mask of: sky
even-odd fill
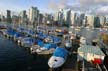
[[[89,13],[96,14],[107,15],[108,13],[108,0],[0,0],[0,12],[1,14],[5,12],[6,12],[7,9],[17,12],[19,12],[23,10],[27,10],[28,12],[28,9],[32,6],[39,7],[37,8],[41,11],[39,12],[47,12],[49,13],[57,11],[59,8],[69,8],[75,11],[81,11]]]

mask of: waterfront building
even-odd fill
[[[21,24],[25,24],[27,20],[27,15],[25,10],[23,11],[21,11],[19,15],[20,19],[19,17],[19,23]]]
[[[39,16],[39,24],[43,24],[43,21],[42,23],[43,19],[43,14],[40,13]]]
[[[71,25],[75,25],[76,21],[76,17],[78,17],[76,15],[78,14],[72,11],[71,12]]]
[[[99,16],[100,20],[100,24],[102,28],[105,24],[106,22],[106,17],[103,16]]]
[[[63,25],[70,26],[71,24],[71,10],[70,9],[66,9],[65,11],[64,9],[64,18],[65,24]]]
[[[108,16],[106,16],[105,19],[105,26],[108,26]]]
[[[83,22],[85,18],[85,14],[83,13],[81,13],[79,17],[79,26],[82,26],[84,23]]]
[[[14,24],[18,24],[19,22],[19,16],[13,15],[12,18],[12,23]]]
[[[86,15],[86,26],[94,27],[94,16],[92,15]]]
[[[100,20],[99,16],[95,16],[94,19],[94,27],[96,28],[100,28],[101,27]]]
[[[7,23],[11,23],[11,11],[9,10],[7,10],[7,16],[6,14],[7,18]]]
[[[59,11],[57,13],[58,24],[62,26],[64,24],[64,20],[63,9],[59,9]]]
[[[53,19],[54,19],[52,15],[50,14],[45,13],[43,16],[44,16],[43,21],[44,24],[49,24],[49,25],[53,24]]]
[[[35,21],[35,23],[38,23],[39,13],[39,11],[37,7],[31,7],[29,10],[29,20],[31,23],[32,25]]]

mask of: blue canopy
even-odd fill
[[[65,59],[67,58],[68,54],[68,52],[65,48],[57,47],[54,53],[53,52],[53,56],[61,57]]]
[[[45,44],[44,47],[48,49],[52,48],[56,48],[58,46],[56,44],[50,43],[49,44]]]

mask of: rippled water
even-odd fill
[[[48,58],[46,57],[40,56],[34,55],[36,56],[29,54],[26,50],[25,52],[24,48],[20,47],[18,47],[15,43],[10,40],[8,40],[4,38],[1,36],[0,37],[0,71],[48,71],[48,64],[47,66]]]

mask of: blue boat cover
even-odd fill
[[[65,59],[67,58],[68,54],[68,52],[65,48],[57,47],[53,54],[53,56],[61,57]]]
[[[31,38],[25,38],[24,41],[26,43],[33,44],[31,43],[35,42],[35,39]]]
[[[44,46],[44,42],[40,40],[38,40],[37,43],[40,47],[43,47]]]
[[[53,37],[53,41],[54,43],[58,43],[62,40],[61,39],[57,37]]]
[[[48,49],[48,50],[52,48],[56,48],[58,46],[56,44],[50,43],[49,44],[45,44],[44,47]]]
[[[15,30],[11,29],[7,29],[7,34],[10,35],[14,36],[17,32]]]
[[[48,34],[39,33],[38,36],[42,39],[46,38],[47,36],[48,38]]]
[[[22,33],[18,32],[16,32],[15,35],[15,37],[24,37],[24,35]]]

